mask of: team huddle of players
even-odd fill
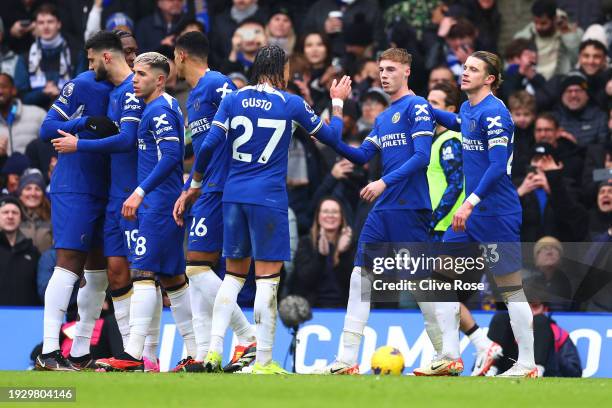
[[[326,125],[302,98],[284,91],[289,72],[286,54],[277,45],[260,48],[252,68],[254,84],[237,91],[229,78],[207,68],[209,42],[202,32],[187,33],[177,39],[174,56],[177,72],[192,87],[187,103],[187,118],[196,159],[188,181],[183,184],[184,118],[176,100],[164,91],[170,68],[167,58],[155,52],[138,55],[130,67],[123,53],[125,34],[101,31],[85,43],[90,69],[66,85],[47,116],[40,133],[61,153],[51,181],[52,216],[58,261],[45,294],[43,353],[36,358],[37,369],[65,371],[95,368],[119,371],[156,371],[162,284],[169,297],[174,318],[188,355],[174,370],[192,372],[250,372],[263,375],[287,373],[272,358],[277,315],[277,291],[282,263],[290,259],[286,180],[289,142],[296,125],[349,160],[363,165],[378,153],[382,157],[383,176],[362,189],[361,198],[376,203],[370,212],[359,238],[343,333],[343,352],[322,374],[358,374],[358,351],[370,308],[368,283],[362,278],[363,250],[369,242],[427,242],[432,208],[426,176],[436,121],[463,134],[467,199],[456,212],[444,239],[449,242],[518,242],[521,208],[510,180],[513,125],[506,107],[490,93],[499,84],[500,60],[493,54],[477,51],[466,61],[461,88],[469,95],[458,115],[432,109],[426,99],[412,94],[408,87],[411,57],[404,49],[390,48],[378,58],[382,86],[393,102],[376,120],[373,130],[360,147],[350,147],[341,140],[343,102],[351,93],[351,78],[334,81],[330,89],[333,117]],[[437,357],[429,364],[414,371],[418,375],[457,375],[464,369],[459,350],[459,302],[418,302]],[[532,377],[537,375],[533,354],[532,316],[521,286],[519,261],[491,269],[508,307],[519,350],[518,362],[504,376]],[[111,358],[93,361],[88,348],[96,319],[109,286],[125,351]],[[78,295],[79,318],[70,355],[65,359],[59,350],[59,331],[73,286],[83,276],[85,282]],[[256,279],[253,328],[235,302],[253,261]],[[229,325],[239,340],[230,363],[222,367],[224,335]],[[227,260],[223,281],[213,271],[222,256]],[[489,351],[480,364],[489,366],[495,356]],[[188,231],[187,256],[182,249],[186,227]]]

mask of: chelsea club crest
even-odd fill
[[[195,102],[194,103],[194,109],[197,111],[199,111],[200,107],[200,102],[199,98],[196,98]]]
[[[392,117],[392,123],[397,123],[399,121],[400,117],[400,113],[398,112],[396,112]]]

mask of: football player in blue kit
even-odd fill
[[[137,186],[137,130],[145,103],[135,96],[132,83],[133,73],[125,57],[121,38],[117,32],[100,31],[90,38],[86,44],[93,69],[99,78],[105,78],[115,86],[110,95],[107,115],[119,128],[119,133],[103,139],[78,139],[73,135],[63,132],[64,137],[52,140],[55,150],[61,153],[90,152],[110,154],[111,181],[104,225],[104,253],[108,263],[108,281],[111,291],[116,320],[125,346],[129,335],[129,312],[132,287],[129,266],[138,230],[137,220],[130,221],[121,216],[121,208],[124,201]],[[153,347],[145,347],[145,356],[154,367],[157,361],[157,342],[151,341]],[[82,345],[78,338],[73,342],[71,356],[79,357],[89,350],[89,345]],[[100,310],[86,311],[85,316],[98,317]],[[83,319],[84,311],[80,310],[81,319],[77,323],[77,332],[80,325],[89,323]],[[158,311],[162,306],[161,292],[158,287]],[[151,326],[159,332],[159,324]],[[87,306],[103,306],[91,303]],[[154,321],[159,321],[158,315]]]
[[[517,193],[511,181],[514,124],[507,107],[491,93],[500,85],[503,66],[498,55],[483,51],[476,51],[465,61],[460,88],[467,94],[468,99],[461,107],[458,115],[444,111],[435,110],[436,119],[445,127],[462,133],[466,199],[453,216],[452,227],[445,233],[443,241],[452,243],[473,242],[480,243],[489,268],[495,277],[495,282],[507,305],[512,327],[518,346],[519,353],[517,362],[501,376],[506,377],[534,377],[538,375],[534,359],[532,313],[522,288],[520,234],[522,211]],[[444,314],[453,318],[440,323],[458,330],[459,305],[452,302],[436,303],[436,307],[445,309]],[[459,356],[459,339],[458,334],[444,339],[444,348],[452,350],[455,358]],[[428,369],[430,374],[436,370]]]
[[[204,371],[202,363],[208,351],[214,301],[222,280],[215,274],[213,268],[219,263],[223,240],[222,194],[230,160],[226,145],[214,152],[212,160],[204,172],[203,193],[194,204],[186,221],[189,230],[187,250],[187,262],[186,273],[188,277],[193,319],[193,327],[197,348],[197,354],[177,366],[177,370],[192,372]],[[213,119],[223,98],[236,89],[231,80],[219,72],[208,69],[209,42],[205,35],[197,31],[185,33],[177,39],[175,47],[175,64],[178,76],[184,78],[192,89],[187,100],[187,120],[191,135],[194,152],[198,152],[203,141],[207,136]],[[250,364],[255,358],[255,330],[236,304],[230,324],[238,339],[238,344],[226,371],[236,371]],[[184,190],[188,190],[191,178],[185,184]]]
[[[138,129],[138,150],[137,187],[122,204],[121,214],[130,221],[138,218],[138,231],[134,247],[134,255],[131,265],[133,288],[130,310],[130,329],[129,338],[124,352],[115,358],[97,360],[96,365],[107,370],[126,371],[143,371],[144,367],[142,357],[145,341],[156,307],[156,294],[155,277],[158,276],[168,295],[176,325],[185,342],[188,353],[195,353],[195,340],[193,334],[188,286],[184,274],[185,263],[182,245],[184,229],[175,224],[172,218],[172,206],[181,192],[182,184],[184,145],[184,120],[177,101],[165,92],[165,83],[170,71],[170,66],[167,58],[158,53],[151,52],[139,55],[134,62],[133,86],[136,98],[142,98],[146,105]]]
[[[108,157],[99,153],[80,152],[75,154],[59,154],[57,165],[52,175],[50,189],[54,244],[57,251],[57,259],[53,274],[45,292],[43,353],[36,357],[36,368],[40,370],[71,371],[90,367],[92,363],[88,350],[96,316],[88,316],[87,312],[102,304],[107,284],[106,263],[102,251],[102,231],[108,191]],[[65,131],[78,135],[82,139],[91,139],[116,133],[116,126],[105,116],[112,84],[98,77],[94,71],[88,70],[66,84],[49,111],[41,127],[40,137],[47,141],[63,136],[57,132]],[[75,341],[84,346],[86,353],[78,358],[63,359],[59,343],[60,330],[74,285],[83,275],[86,283],[79,291],[77,301],[79,309],[84,311],[80,318],[89,323],[80,325],[75,334]]]
[[[378,60],[381,82],[386,93],[390,95],[392,104],[377,117],[373,129],[359,148],[350,147],[340,140],[319,139],[333,148],[340,154],[357,164],[366,164],[376,153],[381,153],[383,177],[369,184],[361,192],[361,198],[370,202],[377,200],[369,214],[361,233],[351,279],[347,309],[343,331],[343,347],[336,360],[318,373],[325,374],[359,374],[358,357],[363,332],[369,316],[371,289],[367,286],[370,282],[362,273],[365,246],[369,243],[402,242],[428,242],[431,214],[431,204],[426,172],[429,161],[435,126],[430,105],[424,98],[412,94],[408,86],[412,57],[405,49],[391,48],[381,54]],[[440,339],[434,311],[432,302],[418,301],[424,317],[426,329],[432,340]],[[453,370],[460,372],[463,367],[458,365]]]
[[[302,98],[283,91],[290,73],[287,58],[280,46],[263,46],[257,53],[253,67],[253,84],[227,95],[222,101],[206,137],[197,155],[191,188],[175,207],[175,217],[179,223],[186,205],[191,203],[199,193],[208,167],[215,152],[227,145],[227,155],[232,155],[223,195],[223,254],[226,258],[226,274],[215,299],[209,351],[204,361],[205,369],[210,372],[220,371],[224,335],[235,307],[237,296],[244,283],[252,258],[255,262],[256,290],[254,309],[257,343],[256,360],[251,372],[262,374],[274,374],[287,372],[271,359],[277,318],[277,291],[282,263],[290,258],[288,219],[288,202],[286,188],[288,149],[293,128],[299,125],[312,135],[323,134],[330,138],[339,137],[342,127],[342,108],[336,105],[330,127],[326,126]],[[350,82],[347,77],[330,89],[330,94],[341,99],[348,97],[350,90]]]

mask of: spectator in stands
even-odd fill
[[[196,19],[185,19],[177,29],[177,38],[185,34],[186,33],[195,31],[200,32],[206,34],[206,27],[203,23]]]
[[[577,198],[578,194],[572,187],[572,181],[562,177],[562,163],[556,161],[554,149],[549,143],[537,143],[534,147],[531,165],[527,175],[517,190],[523,211],[522,217],[521,236],[521,242],[534,242],[546,235],[552,236],[564,242],[580,241],[584,235],[584,226],[588,224],[588,215],[584,207],[579,204]]]
[[[27,62],[30,79],[30,91],[24,95],[23,100],[25,104],[34,104],[44,108],[48,107],[59,94],[61,88],[75,75],[75,64],[79,50],[70,45],[60,32],[62,25],[56,7],[50,4],[44,4],[35,11],[36,35],[36,40],[31,46],[27,58]]]
[[[542,75],[538,74],[536,70],[537,60],[537,52],[533,43],[525,39],[515,39],[507,47],[511,52],[507,51],[507,55],[511,53],[517,55],[513,61],[509,61],[510,65],[506,68],[504,78],[500,90],[502,99],[507,101],[509,96],[520,90],[526,90],[529,94],[534,95],[546,85],[546,81]]]
[[[369,24],[365,14],[359,13],[355,15],[353,20],[345,22],[343,29],[344,49],[343,55],[341,59],[341,63],[345,71],[352,74],[356,72],[360,62],[366,60],[373,59],[374,55],[374,47],[373,27]]]
[[[6,35],[4,25],[2,20],[0,17],[0,72],[7,74],[14,79],[15,85],[19,93],[25,92],[29,87],[29,79],[27,73],[27,68],[24,60],[22,56],[9,49],[5,40]]]
[[[32,306],[41,304],[37,293],[36,280],[36,272],[38,260],[40,255],[30,239],[26,238],[20,231],[20,227],[23,211],[17,199],[12,197],[0,197],[0,305],[7,305]]]
[[[380,88],[370,88],[361,99],[361,116],[357,122],[357,128],[359,132],[366,130],[372,130],[376,117],[386,109],[390,102],[387,94]]]
[[[326,197],[319,203],[315,215],[315,220],[309,233],[300,239],[296,253],[293,288],[293,292],[307,298],[313,307],[344,307],[348,298],[348,292],[354,252],[354,243],[351,230],[341,204],[336,198]]]
[[[53,240],[51,229],[51,222],[50,203],[45,194],[46,185],[43,177],[39,170],[35,169],[30,169],[21,177],[17,194],[24,210],[21,226],[22,233],[28,238],[32,239],[34,245],[41,254],[52,246]]]
[[[587,148],[585,160],[582,177],[582,192],[583,202],[588,206],[595,201],[595,199],[599,186],[599,182],[594,180],[594,170],[601,169],[612,169],[612,139],[604,144],[599,144],[589,145]],[[612,114],[609,120],[609,126],[612,131]]]
[[[478,50],[484,50],[496,53],[502,22],[502,17],[498,10],[496,0],[470,0],[465,2],[466,12],[466,16],[478,29],[477,41],[480,45]]]
[[[366,93],[372,88],[382,88],[378,67],[378,63],[373,59],[360,60],[354,75],[352,78],[353,82],[352,86],[353,94],[353,100],[362,100]]]
[[[44,119],[46,112],[39,107],[31,105],[24,105],[17,97],[17,90],[10,75],[4,73],[0,73],[0,139],[8,139],[7,152],[9,155],[15,152],[25,153],[27,145],[32,141],[37,139],[40,127]]]
[[[250,77],[250,73],[257,51],[263,46],[267,44],[267,39],[265,33],[265,29],[262,23],[255,19],[249,18],[240,23],[233,34],[232,39],[232,48],[227,60],[222,66],[221,72],[241,72],[248,77]]]
[[[520,182],[526,176],[532,153],[534,144],[534,122],[536,115],[536,109],[535,98],[526,91],[522,90],[511,95],[508,100],[508,107],[511,113],[514,124],[515,124],[513,149],[512,176],[513,181]]]
[[[577,62],[578,50],[583,31],[574,24],[569,22],[566,13],[558,9],[555,0],[536,0],[533,4],[531,10],[533,17],[533,21],[520,31],[515,34],[515,38],[524,38],[535,42],[538,54],[537,67],[537,72],[548,80],[556,74],[567,74]]]
[[[441,50],[434,49],[433,52],[439,52],[438,63],[446,62],[446,64],[453,73],[456,82],[460,82],[460,77],[463,71],[463,65],[467,59],[475,50],[479,48],[476,42],[477,30],[471,22],[464,18],[457,18],[445,32],[445,27],[441,26],[438,34],[445,42]]]
[[[4,181],[2,184],[3,188],[0,194],[9,194],[14,195],[17,191],[20,178],[23,173],[30,165],[28,158],[24,155],[22,153],[16,152],[7,158],[6,154],[7,150],[7,139],[0,139],[0,162],[3,162],[3,166],[0,173]]]
[[[157,0],[156,6],[156,11],[152,14],[141,19],[136,26],[136,36],[141,52],[155,51],[163,45],[170,46],[174,46],[175,32],[177,27],[179,26],[183,19],[187,18],[183,11],[183,0]]]
[[[51,167],[52,162],[57,162],[57,153],[50,142],[37,138],[28,144],[25,154],[29,161],[31,167],[40,170],[45,179],[46,184],[49,185],[50,181]]]
[[[213,15],[211,20],[210,41],[211,46],[210,63],[212,67],[221,67],[231,52],[233,47],[233,36],[239,24],[249,18],[253,18],[260,22],[268,20],[268,9],[258,4],[258,0],[233,0],[231,8],[226,10],[219,14]]]
[[[403,20],[399,19],[387,28],[389,42],[389,46],[395,48],[405,48],[412,57],[410,79],[410,89],[414,91],[416,95],[424,95],[427,91],[427,78],[429,73],[426,67],[425,53],[421,50],[426,49],[424,43],[419,41],[417,33],[411,24],[407,22],[412,20]],[[378,78],[378,63],[373,59],[374,64]]]
[[[602,110],[605,111],[608,109],[608,102],[612,93],[612,89],[605,88],[612,77],[612,70],[608,67],[606,55],[607,50],[603,43],[596,39],[586,39],[580,45],[580,50],[578,60],[578,72],[582,74],[586,78],[590,100]],[[550,109],[557,103],[559,96],[562,92],[561,88],[566,75],[556,75],[541,89],[538,95],[538,106],[542,109]]]
[[[228,76],[232,81],[237,88],[238,89],[240,89],[248,85],[248,80],[245,75],[239,72],[233,72],[228,75]]]
[[[579,70],[586,76],[588,84],[588,89],[592,100],[603,110],[607,110],[610,96],[606,91],[606,84],[612,77],[612,69],[608,67],[607,58],[607,50],[605,45],[599,41],[594,39],[589,39],[581,43],[578,62]]]
[[[115,13],[122,15],[125,20],[119,23],[132,26],[130,31],[133,31],[133,21],[128,23],[129,17],[121,12],[124,11],[124,5],[125,1],[111,0],[58,0],[58,9],[62,26],[62,32],[65,36],[71,45],[78,49],[82,49],[86,40],[98,31],[102,29],[113,30],[118,24],[118,17]],[[110,28],[104,26],[103,22],[112,22],[114,26]]]
[[[279,7],[271,11],[265,32],[268,40],[268,44],[273,45],[277,45],[283,49],[287,56],[291,56],[294,50],[296,42],[296,35],[294,30],[292,17],[287,7]]]
[[[430,91],[435,84],[445,81],[457,86],[453,72],[445,65],[442,65],[435,67],[431,70],[428,81],[428,91]]]
[[[554,114],[558,121],[561,128],[566,132],[563,136],[572,140],[579,146],[584,146],[594,143],[603,143],[608,140],[608,136],[607,115],[596,106],[589,96],[587,79],[581,72],[573,71],[564,78],[561,83],[561,100],[557,104]]]
[[[567,178],[572,180],[574,188],[581,185],[584,162],[584,149],[578,146],[574,138],[566,131],[560,128],[555,116],[545,112],[538,115],[535,124],[535,130],[534,135],[536,143],[548,143],[553,147],[557,160],[563,163],[561,170],[562,175]]]
[[[608,180],[600,183],[598,191],[596,208],[593,208],[589,213],[589,226],[587,235],[585,238],[588,240],[605,233],[608,229],[612,227],[612,181]]]
[[[7,32],[7,43],[10,49],[20,55],[26,54],[34,39],[35,21],[34,12],[46,0],[3,0],[0,15],[4,22]]]
[[[368,25],[372,31],[373,40],[375,49],[379,49],[385,46],[386,41],[382,16],[378,3],[374,0],[317,0],[310,7],[304,19],[303,26],[303,32],[319,32],[324,33],[330,38],[332,45],[332,54],[335,56],[342,56],[345,50],[343,33],[346,24],[352,24],[356,22],[356,17],[359,13],[365,18],[364,23]]]
[[[530,274],[525,283],[529,298],[535,296],[542,300],[547,302],[551,311],[563,311],[571,310],[573,306],[571,300],[573,294],[571,284],[565,272],[562,267],[563,245],[558,239],[550,236],[544,236],[535,243],[533,250],[534,264],[535,268]]]
[[[332,65],[331,50],[331,46],[326,35],[316,32],[312,32],[304,35],[300,40],[296,49],[298,55],[294,55],[291,68],[293,72],[293,81],[299,88],[302,95],[313,108],[319,115],[326,106],[329,99],[327,90],[324,84],[328,82],[330,78],[338,72],[338,66]],[[299,57],[303,55],[303,60]]]

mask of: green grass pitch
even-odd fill
[[[233,407],[249,408],[268,407],[368,407],[372,408],[391,407],[503,407],[581,407],[586,406],[605,407],[612,401],[612,379],[552,379],[514,380],[498,378],[429,378],[405,376],[400,377],[356,376],[322,376],[306,375],[272,376],[205,374],[192,374],[94,373],[9,372],[4,370],[0,375],[0,387],[76,387],[76,403],[0,403],[0,408],[11,405],[21,407],[31,406],[48,407],[56,406],[117,407],[212,407],[216,408]]]

